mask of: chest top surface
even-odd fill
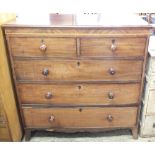
[[[140,16],[134,15],[114,15],[110,15],[98,13],[94,13],[90,14],[89,13],[73,14],[68,14],[50,13],[52,14],[25,15],[24,15],[17,17],[16,21],[7,23],[5,26],[6,27],[67,27],[71,28],[90,27],[133,27],[151,27],[151,25],[150,25],[139,17]]]

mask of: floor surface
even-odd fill
[[[131,134],[130,130],[114,130],[116,131],[111,131],[96,133],[58,133],[43,131],[38,131],[33,133],[30,141],[33,142],[155,142],[155,137],[146,138],[142,138],[140,137],[137,139],[133,139],[132,135]]]

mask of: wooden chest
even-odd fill
[[[142,21],[138,19],[142,25],[129,22],[129,25],[110,25],[102,24],[102,15],[97,15],[97,23],[90,24],[85,21],[81,23],[77,15],[73,15],[69,24],[68,21],[68,15],[51,15],[49,19],[49,23],[41,23],[41,25],[32,20],[31,24],[18,22],[5,25],[4,27],[14,80],[15,85],[26,133],[26,141],[30,138],[31,131],[41,129],[55,131],[63,131],[67,132],[80,131],[108,130],[122,128],[130,128],[135,139],[137,136],[137,129],[142,91],[145,66],[147,51],[146,51],[149,32],[150,27]]]
[[[16,102],[14,94],[11,80],[10,73],[7,56],[6,52],[5,47],[1,25],[11,20],[13,20],[17,17],[16,16],[15,14],[5,13],[0,13],[0,141],[20,141],[22,137],[22,132],[20,123],[19,119],[18,110],[17,112]]]

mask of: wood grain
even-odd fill
[[[32,27],[32,25],[29,27],[16,27],[14,26],[10,28],[6,26],[9,26],[10,25],[6,25],[5,28],[5,32],[8,37],[33,37],[31,36],[41,37],[45,36],[50,37],[48,36],[55,37],[96,37],[124,37],[122,38],[129,37],[145,37],[150,34],[149,29],[151,28],[147,27],[115,27],[113,26],[109,28],[110,27],[96,27],[80,28],[77,27],[73,28],[69,27],[69,28],[58,27],[52,28],[47,27],[47,28],[36,27]]]
[[[21,60],[16,60],[14,61],[15,65],[16,79],[18,80],[22,80],[41,81],[39,80],[45,81],[56,80],[60,81],[65,80],[69,81],[72,80],[76,81],[88,80],[92,81],[95,80],[114,81],[141,80],[142,68],[143,61],[118,60],[83,60],[78,61],[72,60],[52,60],[54,61],[46,60],[35,60],[31,61],[31,60],[27,61]],[[47,76],[42,75],[42,71],[45,69],[48,69],[49,73]],[[115,75],[111,75],[109,72],[110,67],[111,68],[112,68],[116,71]]]
[[[23,109],[25,121],[26,121],[26,127],[37,128],[53,128],[51,127],[58,128],[103,128],[124,127],[131,127],[135,125],[136,121],[137,108],[135,107],[129,108],[131,107],[125,108],[80,108],[76,107],[78,108],[44,108],[40,109],[34,108],[25,108]],[[110,114],[113,118],[114,119],[112,121],[108,121],[107,118]],[[52,115],[54,118],[53,122],[49,120]]]
[[[35,57],[33,56],[40,57],[75,57],[76,55],[76,39],[74,38],[52,38],[42,37],[38,38],[34,37],[25,37],[21,38],[15,37],[17,38],[10,38],[10,46],[12,53],[13,56],[28,57]],[[42,51],[39,49],[42,44],[45,44],[47,47],[46,51]]]
[[[6,139],[10,141],[20,141],[22,136],[22,132],[20,123],[17,109],[16,104],[13,87],[12,88],[12,83],[10,74],[10,70],[8,60],[4,43],[3,34],[0,26],[0,59],[1,57],[0,64],[0,93],[3,106],[3,109],[5,113],[8,128],[6,129],[7,131],[5,131],[5,128],[1,129],[0,129],[4,137],[5,136],[6,136]],[[9,21],[16,18],[14,14],[11,18],[8,18]],[[8,133],[8,132],[10,133],[9,139],[7,135]],[[2,17],[2,19],[4,19],[4,16],[0,17],[0,21]],[[3,136],[2,138],[5,139]],[[6,19],[7,21],[7,18]],[[9,131],[8,130],[9,128]]]
[[[10,141],[11,137],[10,137],[8,128],[6,127],[0,127],[0,142],[3,141]]]
[[[134,104],[138,102],[140,84],[54,84],[24,84],[18,84],[18,91],[21,99],[21,103],[24,104],[50,104],[59,106],[62,105],[70,105],[74,106],[79,105],[124,105]],[[52,94],[52,97],[48,98],[45,97],[48,92]],[[109,93],[113,93],[115,98],[111,99],[109,97]]]
[[[115,37],[111,38],[81,38],[81,55],[84,56],[108,56],[121,57],[140,56],[144,56],[145,48],[145,46],[146,38],[120,38]],[[115,41],[116,49],[117,50],[113,51],[111,49],[113,39]]]
[[[71,25],[39,25],[9,24],[4,26],[10,57],[12,61],[12,65],[14,80],[22,113],[26,134],[26,139],[30,139],[32,129],[54,129],[58,130],[69,131],[68,129],[89,129],[89,132],[96,128],[105,129],[130,128],[134,137],[137,138],[138,124],[137,118],[139,117],[138,113],[140,109],[140,103],[142,92],[144,73],[146,58],[147,38],[149,34],[150,26],[146,25],[110,25],[105,26],[97,25],[91,25],[87,26],[81,25]],[[40,41],[43,37],[47,44],[47,55],[40,55],[38,49]],[[114,52],[110,49],[114,39],[117,47]],[[62,42],[59,46],[59,40],[63,40],[63,44]],[[32,45],[33,39],[36,40]]]
[[[6,126],[7,120],[5,114],[4,108],[3,108],[1,95],[0,93],[0,127],[2,127]]]

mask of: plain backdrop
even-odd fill
[[[79,12],[106,12],[114,14],[120,12],[118,13],[135,12],[155,12],[155,0],[0,0],[0,12],[8,12],[25,13],[29,14],[33,13],[42,13],[57,12],[61,13],[62,12],[70,13],[70,12],[74,13]]]

